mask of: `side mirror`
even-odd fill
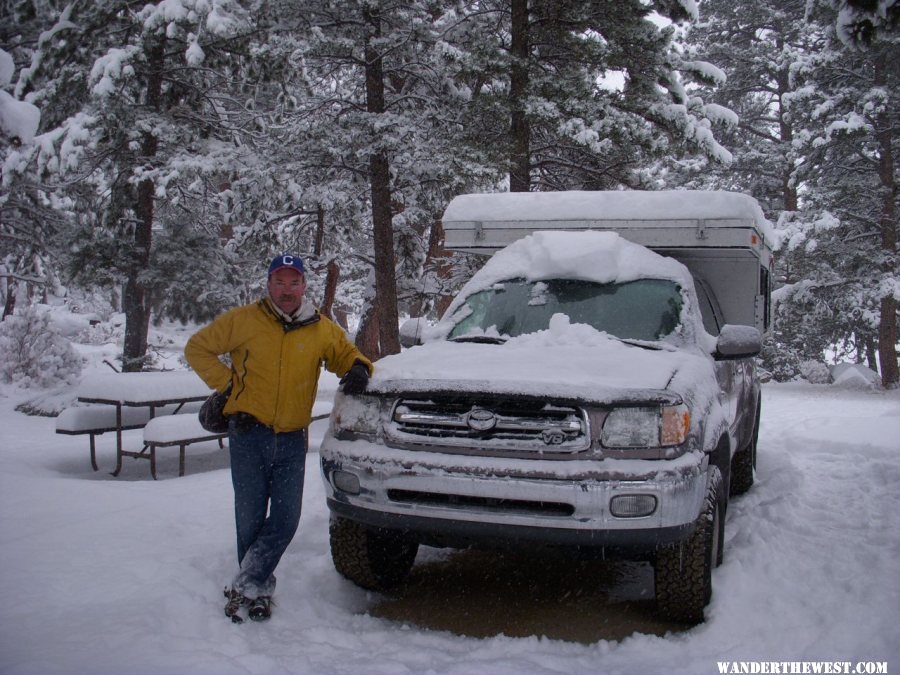
[[[402,324],[399,329],[399,334],[401,346],[408,348],[422,343],[422,329],[427,325],[425,317],[415,317],[409,319]]]
[[[717,340],[715,358],[721,360],[748,358],[756,356],[760,353],[762,346],[762,341],[760,332],[756,327],[743,325],[726,324],[722,328]]]

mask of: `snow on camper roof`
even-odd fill
[[[636,191],[581,191],[471,194],[459,195],[452,200],[446,209],[443,220],[445,227],[454,222],[504,223],[515,222],[541,223],[568,222],[640,221],[644,222],[655,221],[657,225],[675,224],[679,221],[742,221],[755,226],[770,247],[775,245],[776,237],[774,227],[765,217],[756,200],[748,195],[724,191],[696,191],[680,190],[658,191]]]

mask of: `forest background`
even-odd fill
[[[54,368],[63,376],[77,368],[39,312],[47,304],[102,317],[124,313],[123,370],[153,368],[147,337],[151,320],[203,321],[263,293],[267,259],[290,250],[305,255],[314,300],[353,333],[362,350],[374,358],[400,351],[398,323],[402,315],[436,316],[480,262],[442,249],[441,211],[455,194],[504,190],[729,189],[754,195],[778,230],[776,315],[762,364],[778,380],[815,376],[827,355],[869,365],[887,387],[898,387],[897,322],[900,276],[897,254],[899,4],[893,0],[376,0],[0,0],[0,294],[4,307],[0,335],[0,376],[9,381],[30,377],[27,366],[48,372],[34,351],[56,352]]]

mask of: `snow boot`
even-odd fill
[[[225,588],[224,592],[227,602],[224,609],[225,615],[231,619],[233,623],[242,623],[244,619],[241,613],[241,608],[248,606],[251,601],[240,592],[234,589]]]
[[[268,620],[271,616],[271,609],[274,604],[270,596],[263,595],[249,601],[249,616],[252,621],[263,621]]]

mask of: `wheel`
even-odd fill
[[[744,449],[735,454],[732,460],[731,469],[730,496],[745,494],[751,488],[754,482],[754,472],[756,467],[757,453],[757,445],[760,417],[760,402],[758,399],[754,425],[749,443]]]
[[[367,528],[353,521],[332,515],[329,529],[331,554],[336,571],[363,589],[381,591],[397,586],[406,578],[412,567],[418,548],[418,544],[392,532]]]
[[[693,533],[689,539],[681,544],[660,550],[657,554],[654,569],[658,612],[664,617],[671,620],[693,624],[702,623],[704,610],[712,595],[711,570],[720,563],[723,538],[722,477],[718,467],[713,466],[710,470],[706,496]]]

